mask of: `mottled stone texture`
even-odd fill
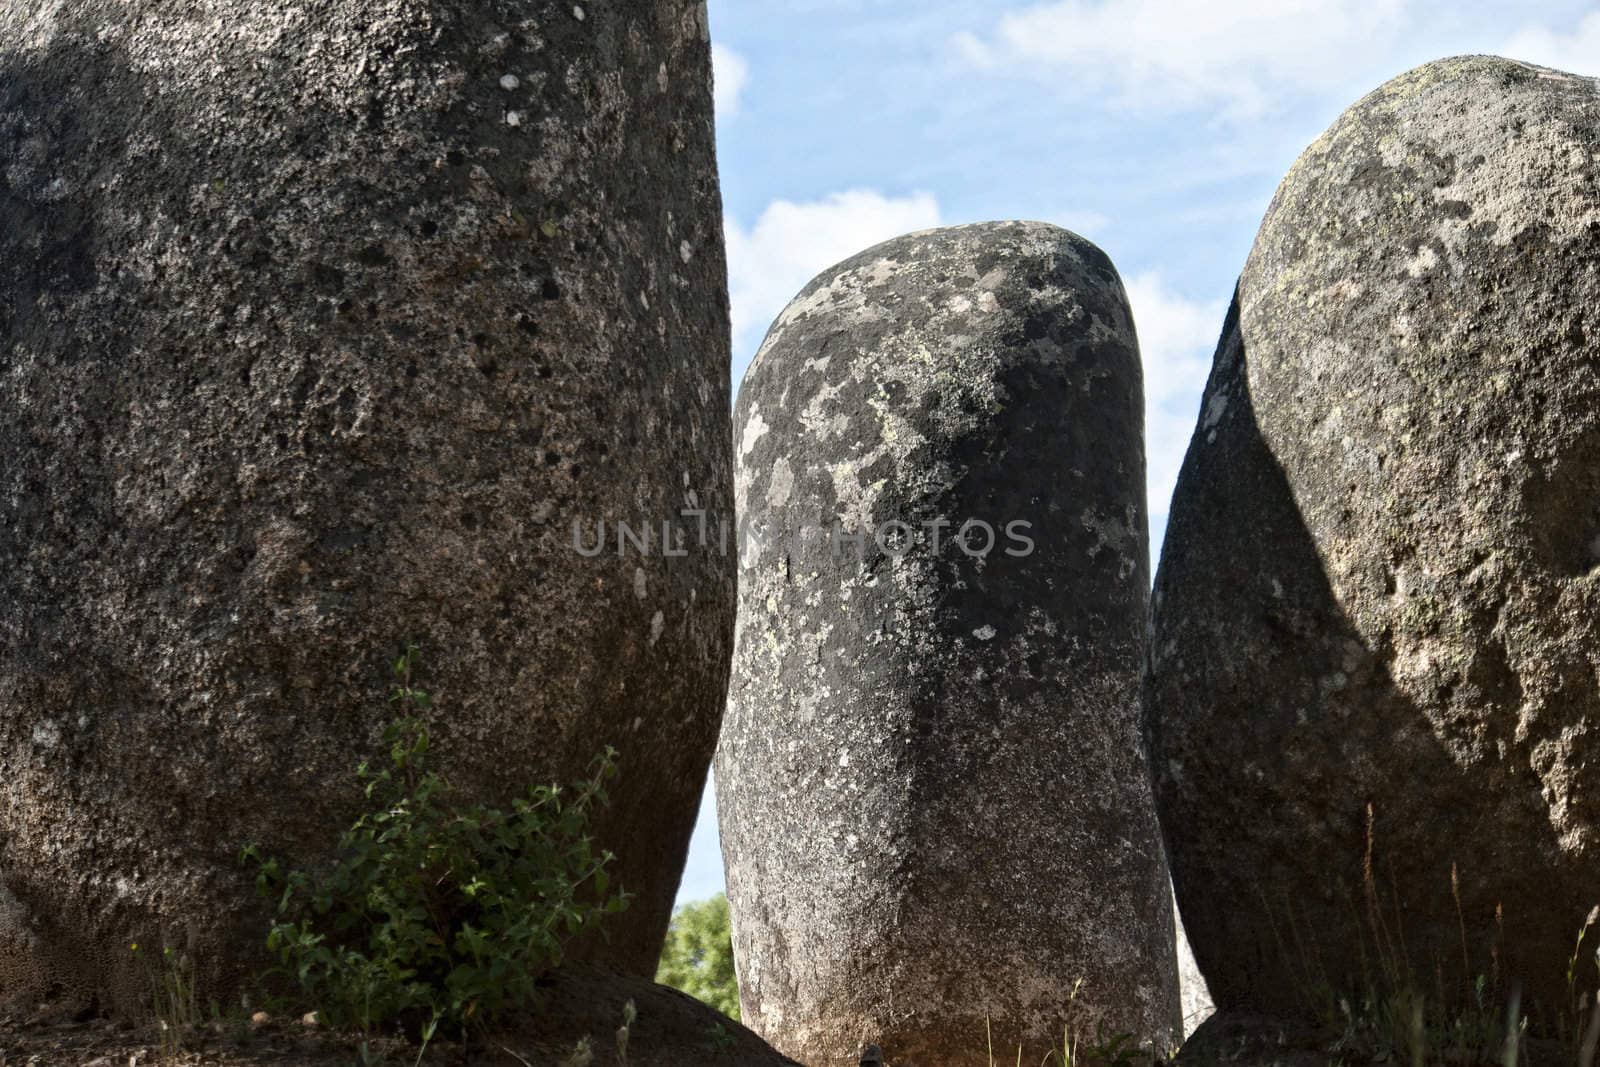
[[[374,744],[386,716],[387,661],[408,637],[425,649],[425,685],[436,693],[439,752],[466,791],[499,798],[535,779],[573,778],[606,743],[620,749],[622,774],[600,834],[635,902],[594,957],[640,974],[652,971],[720,719],[732,636],[733,560],[714,555],[581,558],[572,549],[572,520],[658,519],[692,502],[715,512],[731,506],[727,315],[704,5],[680,2],[332,0],[260,4],[240,0],[20,2],[0,4],[0,773],[0,992],[59,986],[118,1000],[133,990],[128,941],[192,943],[204,967],[222,975],[263,936],[234,853],[247,840],[303,857],[348,815],[351,765]]]
[[[1180,919],[1175,916],[1176,934],[1175,945],[1178,980],[1182,1017],[1182,1033],[1185,1038],[1192,1034],[1216,1011],[1204,978],[1199,969]]]
[[[1565,961],[1597,890],[1600,730],[1600,367],[1600,200],[1593,159],[1600,142],[1600,96],[1593,81],[1498,58],[1441,60],[1396,78],[1352,107],[1297,162],[1275,196],[1238,285],[1173,505],[1155,593],[1147,712],[1158,797],[1184,923],[1218,1008],[1297,1012],[1319,984],[1343,994],[1372,989],[1382,958],[1405,959],[1425,992],[1461,995],[1465,976],[1497,973],[1546,1019],[1564,1000]]]
[[[983,1052],[987,1019],[997,1048],[1038,1063],[1081,977],[1075,1020],[1167,1040],[1179,1023],[1170,898],[1137,720],[1147,592],[1141,370],[1126,298],[1108,257],[1083,239],[1045,224],[1006,222],[920,232],[874,247],[820,275],[776,319],[744,382],[735,412],[738,508],[750,532],[743,550],[735,674],[716,770],[745,1021],[783,1051],[808,1063],[843,1063],[871,1040],[895,1063],[965,1063]],[[846,535],[898,519],[915,537],[895,554],[870,545],[860,554]],[[954,537],[969,519],[995,526],[993,551],[972,559]],[[1005,530],[1011,521],[1028,522],[1032,551]],[[988,538],[973,526],[966,545],[976,553]]]

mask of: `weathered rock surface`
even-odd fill
[[[935,1065],[982,1055],[989,1021],[996,1047],[1036,1063],[1065,1020],[1074,983],[1083,979],[1073,1018],[1166,1041],[1179,1025],[1170,900],[1137,722],[1147,594],[1141,370],[1122,283],[1105,255],[1083,239],[1045,224],[1006,222],[920,232],[872,248],[815,278],[774,323],[744,382],[735,412],[738,508],[748,532],[742,551],[734,679],[717,762],[721,823],[745,1021],[782,1051],[807,1063],[839,1063],[874,1041],[891,1061]]]
[[[593,955],[640,974],[653,970],[718,726],[732,639],[733,561],[713,553],[579,556],[572,522],[657,521],[692,503],[715,513],[731,507],[727,310],[704,4],[393,0],[24,3],[0,5],[0,653],[0,991],[63,985],[117,1000],[136,988],[127,942],[173,938],[223,970],[262,939],[235,851],[249,839],[294,855],[338,832],[352,769],[388,717],[386,663],[405,639],[419,641],[439,710],[438,743],[458,782],[485,796],[578,774],[606,743],[620,749],[621,775],[601,838],[636,901]]]
[[[1565,1002],[1566,959],[1597,890],[1600,731],[1600,359],[1600,194],[1592,161],[1600,143],[1600,95],[1593,81],[1497,58],[1434,62],[1393,80],[1352,107],[1296,163],[1275,196],[1238,285],[1174,501],[1155,592],[1147,713],[1157,790],[1179,902],[1194,952],[1219,1008],[1301,1012],[1316,987],[1354,996],[1371,989],[1383,959],[1407,959],[1423,990],[1458,995],[1476,974],[1524,982],[1524,1006],[1548,1015]]]

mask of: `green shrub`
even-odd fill
[[[740,1019],[739,995],[733,957],[729,903],[724,893],[706,900],[682,905],[673,917],[660,959],[656,981],[683,991],[736,1020]]]
[[[378,770],[364,760],[355,771],[365,797],[364,812],[340,838],[332,865],[315,871],[289,870],[252,847],[244,854],[257,865],[257,888],[277,905],[267,945],[329,1024],[368,1030],[395,1023],[427,1042],[439,1026],[458,1033],[534,1003],[537,979],[561,961],[566,944],[627,904],[627,894],[608,891],[609,852],[596,853],[588,828],[592,814],[607,803],[605,784],[616,775],[613,750],[595,759],[590,778],[567,789],[534,785],[506,811],[460,802],[445,779],[428,767],[429,733],[421,715],[430,706],[427,695],[411,685],[417,650],[412,646],[395,664],[400,715],[386,730],[387,763]]]

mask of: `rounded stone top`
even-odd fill
[[[993,293],[1008,277],[1036,273],[1056,274],[1060,286],[1078,288],[1114,287],[1120,295],[1121,281],[1108,256],[1090,241],[1064,228],[1040,221],[1004,220],[925,229],[886,240],[823,270],[807,284],[774,321],[744,376],[746,384],[759,375],[768,352],[821,315],[832,329],[848,326],[865,344],[906,325],[901,313],[888,313],[887,308],[903,309],[909,300],[922,302],[930,312],[925,328],[937,328],[941,322],[969,331],[976,317],[968,313],[1009,309],[984,298],[985,291]]]
[[[1087,561],[1115,559],[1110,581],[1147,583],[1144,538],[1142,371],[1131,313],[1120,278],[1106,253],[1077,234],[1045,222],[997,221],[915,231],[873,246],[820,273],[779,313],[745,376],[735,407],[736,511],[755,531],[813,521],[851,531],[925,514],[932,518],[982,485],[990,507],[1014,517],[1037,512],[1052,526],[1071,509],[1062,500],[1122,500],[1129,486],[1138,488],[1112,516],[1066,522],[1062,545],[1088,537]],[[1070,480],[1052,498],[1037,467],[1044,455]],[[742,548],[746,565],[762,550],[759,535]],[[1103,536],[1116,551],[1100,553]]]
[[[1395,77],[1351,106],[1296,160],[1272,199],[1244,273],[1246,310],[1267,293],[1259,284],[1267,278],[1271,293],[1290,296],[1329,271],[1350,270],[1351,283],[1327,296],[1373,310],[1372,302],[1355,295],[1364,288],[1383,299],[1386,291],[1445,283],[1469,273],[1478,255],[1521,241],[1572,242],[1599,220],[1589,152],[1600,124],[1600,100],[1595,80],[1496,56],[1461,56],[1430,62]]]
[[[822,272],[806,286],[774,321],[743,382],[735,409],[737,505],[745,516],[774,468],[785,485],[789,450],[829,458],[834,466],[853,455],[866,495],[849,487],[856,479],[833,475],[843,490],[825,488],[820,497],[847,526],[867,520],[872,486],[882,477],[923,499],[939,495],[968,471],[1005,462],[1016,433],[1065,432],[1079,447],[1142,433],[1142,376],[1131,316],[1120,280],[1107,255],[1082,237],[1044,222],[999,221],[924,230],[883,242]],[[1121,478],[1120,464],[1112,462],[1104,474]]]
[[[1551,411],[1558,397],[1581,408],[1593,370],[1582,345],[1566,349],[1552,339],[1583,334],[1600,208],[1592,161],[1600,143],[1600,93],[1593,79],[1494,56],[1462,56],[1431,62],[1395,77],[1350,107],[1298,159],[1276,191],[1241,277],[1238,299],[1244,382],[1260,409],[1281,407],[1287,418],[1262,430],[1286,464],[1308,466],[1300,503],[1314,529],[1333,528],[1347,509],[1338,468],[1351,465],[1354,447],[1387,472],[1382,497],[1392,509],[1409,510],[1407,490],[1424,493],[1438,473],[1409,446],[1441,430],[1463,443],[1475,434],[1525,438],[1554,455],[1573,434],[1571,425],[1543,425],[1534,410],[1506,419],[1515,381],[1549,394]],[[1224,344],[1202,421],[1203,438],[1237,397],[1224,381],[1237,359]],[[1387,412],[1364,427],[1340,397],[1382,393]],[[1288,438],[1309,429],[1317,440],[1337,444],[1340,462],[1331,466]],[[1416,486],[1406,480],[1412,459],[1422,464]]]

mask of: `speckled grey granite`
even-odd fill
[[[1179,916],[1175,915],[1175,946],[1182,1018],[1182,1035],[1186,1038],[1191,1035],[1214,1014],[1215,1008],[1204,978],[1200,971]]]
[[[716,766],[723,842],[745,1021],[785,1053],[808,1063],[845,1063],[871,1041],[893,1062],[938,1066],[983,1054],[987,1019],[997,1048],[1037,1063],[1064,1021],[1074,982],[1083,979],[1073,1020],[1166,1040],[1179,1032],[1170,897],[1137,723],[1148,583],[1140,363],[1123,287],[1106,255],[1079,237],[1041,223],[1000,222],[915,233],[872,248],[821,274],[778,317],[746,376],[735,412],[738,506],[745,526],[734,678]],[[908,523],[913,540],[898,546],[857,548],[847,535],[894,520]],[[954,535],[971,519],[992,524],[994,539],[973,525],[963,548]]]
[[[1295,164],[1271,204],[1238,286],[1173,504],[1156,586],[1147,711],[1157,792],[1185,927],[1218,1008],[1300,1013],[1313,987],[1354,995],[1370,990],[1379,952],[1408,958],[1424,989],[1460,996],[1465,977],[1497,974],[1524,982],[1524,1003],[1546,1018],[1564,1002],[1567,958],[1596,892],[1600,818],[1600,370],[1600,198],[1593,161],[1600,144],[1600,94],[1594,81],[1505,60],[1475,56],[1432,63],[1397,78],[1355,104]]]
[[[658,521],[691,504],[719,513],[731,508],[727,306],[704,5],[685,1],[311,0],[266,4],[232,0],[20,0],[0,5],[0,791],[0,990],[15,995],[55,984],[108,1001],[144,993],[126,947],[132,939],[193,944],[208,977],[226,976],[264,934],[235,851],[248,839],[296,856],[332,839],[349,812],[350,774],[389,716],[387,663],[408,637],[420,642],[437,707],[437,749],[464,790],[498,798],[534,779],[572,779],[606,743],[621,750],[621,777],[600,835],[635,902],[593,957],[639,974],[653,970],[718,726],[731,654],[734,560],[714,553],[578,556],[571,522]]]

